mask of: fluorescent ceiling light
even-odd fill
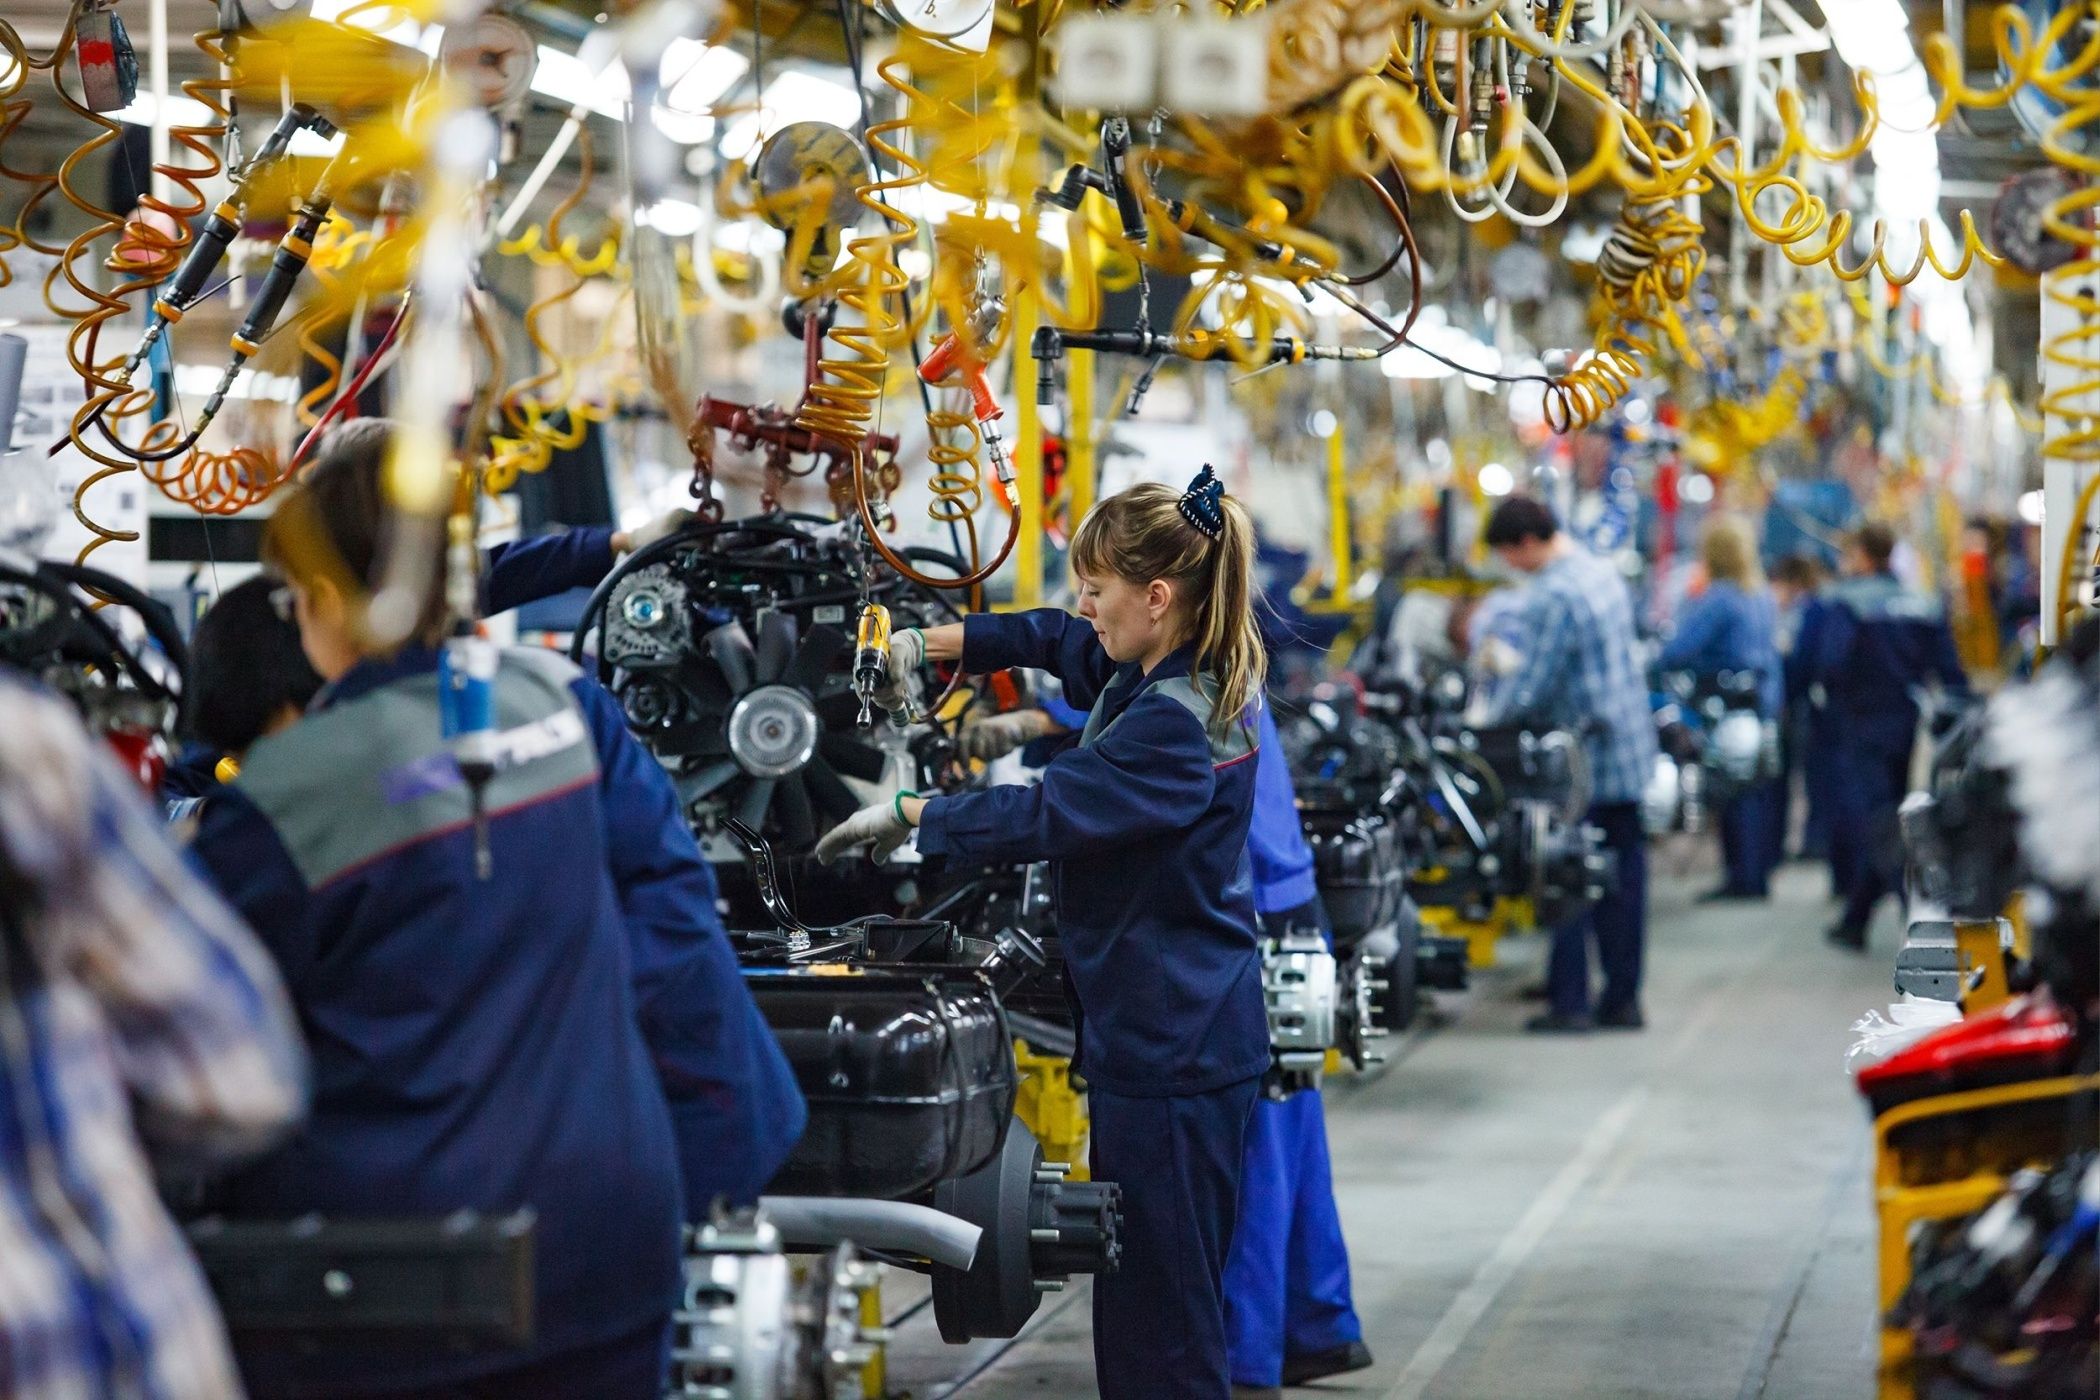
[[[703,211],[698,205],[679,199],[663,199],[636,214],[635,221],[638,225],[651,228],[670,238],[687,239],[698,232],[703,222]]]
[[[594,113],[623,120],[630,93],[625,69],[615,63],[594,74],[589,66],[576,56],[543,44],[537,48],[539,62],[531,85],[533,90],[569,107],[583,105]]]
[[[169,126],[213,126],[217,120],[204,103],[185,96],[170,95],[167,118]],[[120,123],[145,126],[153,126],[158,108],[154,94],[141,90],[128,106],[110,115]]]
[[[301,386],[298,377],[244,369],[236,377],[228,393],[229,398],[292,402],[300,396]],[[222,372],[219,366],[196,363],[177,363],[174,368],[174,386],[177,394],[202,398],[215,389]]]

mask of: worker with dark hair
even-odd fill
[[[1616,856],[1617,880],[1594,907],[1554,930],[1547,975],[1549,1009],[1526,1025],[1533,1032],[1585,1032],[1594,1028],[1639,1029],[1645,1024],[1639,997],[1645,941],[1647,866],[1640,800],[1656,762],[1656,739],[1648,692],[1635,656],[1636,636],[1632,600],[1625,581],[1612,566],[1562,533],[1550,508],[1526,496],[1511,496],[1498,505],[1486,526],[1485,541],[1506,566],[1531,578],[1520,599],[1523,626],[1508,631],[1514,659],[1490,689],[1485,722],[1491,725],[1523,723],[1566,730],[1583,738],[1592,778],[1592,798],[1586,821],[1603,832],[1605,847]],[[1604,979],[1593,1019],[1589,946],[1594,943]]]
[[[1906,791],[1919,716],[1918,691],[1933,683],[1960,694],[1969,690],[1944,611],[1936,598],[1906,589],[1890,571],[1896,539],[1888,525],[1869,521],[1850,534],[1843,557],[1844,578],[1828,592],[1829,610],[1813,639],[1804,639],[1809,679],[1823,690],[1836,727],[1838,780],[1832,785],[1840,799],[1833,828],[1833,866],[1845,898],[1843,914],[1826,935],[1833,944],[1856,951],[1864,950],[1873,912],[1884,895],[1901,893],[1901,857],[1895,818]]]
[[[380,482],[390,443],[384,424],[362,421],[325,439],[313,467],[281,500],[266,537],[266,563],[283,574],[304,652],[325,684],[297,724],[253,742],[237,779],[206,800],[194,852],[274,954],[312,1042],[316,1086],[311,1123],[286,1149],[233,1179],[227,1211],[250,1218],[535,1212],[535,1340],[523,1350],[308,1353],[258,1344],[242,1348],[242,1363],[256,1395],[656,1400],[663,1388],[682,1219],[702,1216],[716,1195],[751,1200],[798,1139],[806,1113],[783,1055],[752,1003],[714,908],[715,887],[663,769],[630,735],[611,696],[550,652],[504,650],[494,680],[500,761],[477,820],[464,779],[443,738],[437,672],[446,619],[440,589],[432,587],[404,644],[382,651],[359,623],[360,600],[378,582],[386,517]],[[491,876],[481,878],[476,841],[484,834]],[[423,565],[443,577],[436,548]]]
[[[174,803],[199,798],[237,772],[239,758],[255,741],[292,723],[324,685],[302,650],[287,586],[267,573],[228,588],[196,624],[191,641],[187,745],[162,782],[162,796]],[[609,573],[618,557],[668,536],[694,518],[691,511],[674,509],[631,533],[606,526],[575,527],[493,546],[484,555],[483,601],[491,616],[577,587],[592,588]],[[376,444],[385,441],[386,420],[358,420],[375,426],[356,430]]]

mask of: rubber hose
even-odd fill
[[[872,1249],[921,1257],[962,1271],[971,1268],[982,1233],[981,1228],[932,1207],[878,1199],[764,1196],[758,1205],[791,1249],[810,1247],[827,1248],[847,1242]]]

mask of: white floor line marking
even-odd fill
[[[1626,1092],[1595,1124],[1574,1156],[1550,1181],[1444,1312],[1386,1395],[1385,1400],[1419,1400],[1458,1351],[1535,1248],[1551,1230],[1627,1130],[1650,1094],[1644,1085]]]

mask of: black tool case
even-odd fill
[[[1006,1015],[984,977],[968,968],[933,966],[831,967],[745,968],[747,984],[787,1055],[809,1107],[809,1126],[791,1158],[768,1188],[771,1194],[907,1198],[929,1190],[936,1182],[970,1173],[1000,1151],[1014,1107],[1018,1080]]]

